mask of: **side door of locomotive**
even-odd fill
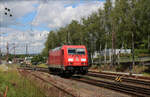
[[[61,65],[64,66],[64,49],[62,49],[61,52]]]

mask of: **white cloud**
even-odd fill
[[[69,23],[74,19],[75,20],[80,20],[81,17],[85,17],[92,13],[93,12],[98,10],[98,8],[103,8],[103,3],[105,2],[98,2],[94,1],[96,2],[92,1],[94,2],[87,2],[79,4],[79,5],[74,8],[71,6],[65,7],[64,8],[65,4],[64,2],[51,2],[46,4],[42,4],[39,8],[40,11],[38,15],[34,21],[34,25],[38,25],[44,23],[49,25],[47,26],[54,29],[56,28],[64,26]]]
[[[2,34],[2,36],[0,38],[0,47],[1,47],[3,52],[6,52],[6,45],[8,41],[9,44],[11,49],[12,47],[13,49],[13,43],[15,43],[16,47],[16,49],[20,49],[19,50],[15,52],[18,53],[23,53],[27,52],[25,50],[25,46],[28,45],[30,50],[30,53],[34,53],[33,52],[37,53],[41,52],[42,48],[44,47],[44,43],[47,37],[49,32],[47,31],[36,31],[32,32],[32,34],[29,32],[25,32],[18,30],[10,28],[4,28],[0,30],[5,31],[7,31],[8,34],[4,35],[6,34]],[[13,50],[11,50],[10,53],[13,53]],[[34,50],[34,51],[32,50],[33,48]],[[11,30],[11,34],[10,32]]]
[[[1,27],[3,26],[7,27],[6,26],[12,25],[16,24],[14,25],[19,25],[16,21],[16,19],[18,19],[27,14],[33,11],[34,10],[36,10],[36,8],[32,5],[38,2],[34,1],[29,1],[31,2],[27,1],[29,2],[25,1],[19,1],[21,2],[17,1],[10,1],[8,2],[0,2],[0,21]],[[5,8],[7,8],[11,10],[9,11],[5,10]],[[5,15],[5,12],[7,12],[7,15]],[[12,14],[12,17],[10,17],[10,14]]]
[[[59,0],[57,1],[48,1],[45,3],[34,0],[32,1],[14,1],[12,2],[10,1],[6,3],[2,2],[0,2],[0,9],[1,13],[2,13],[5,7],[9,7],[13,16],[12,18],[8,17],[5,17],[4,14],[1,14],[0,19],[0,25],[1,25],[0,29],[0,33],[3,32],[8,33],[5,35],[1,35],[0,46],[1,47],[3,52],[6,52],[6,43],[8,42],[10,43],[10,47],[12,47],[12,43],[15,43],[17,52],[15,53],[24,53],[26,52],[25,49],[26,44],[28,44],[29,48],[29,53],[39,53],[44,47],[44,43],[49,32],[45,30],[43,31],[35,29],[32,31],[31,32],[28,28],[28,31],[14,29],[9,26],[10,25],[17,25],[15,26],[19,28],[19,26],[24,26],[24,24],[20,24],[15,20],[21,18],[25,15],[36,10],[38,11],[36,12],[38,13],[33,22],[33,26],[38,26],[46,24],[50,29],[56,29],[70,23],[73,20],[79,20],[82,18],[80,17],[85,17],[92,13],[93,12],[97,11],[99,7],[103,8],[103,3],[105,2],[93,1],[88,1],[80,3],[81,2],[77,0],[77,1],[72,0],[70,1],[64,1],[60,2]],[[37,10],[36,8],[37,7],[32,6],[35,4],[40,4],[40,5]],[[70,6],[73,4],[77,6],[74,7]],[[13,51],[10,52],[13,53]]]

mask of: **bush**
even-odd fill
[[[40,63],[44,63],[45,61],[45,59],[40,55],[36,55],[38,56],[34,56],[31,60],[31,63],[34,65],[38,65]]]
[[[131,54],[126,54],[122,53],[121,52],[120,57],[131,57],[133,55]]]
[[[150,50],[148,49],[135,49],[135,53],[136,55],[143,54],[149,54],[150,52]]]
[[[140,57],[146,57],[150,56],[150,54],[142,54],[144,53],[137,55]]]
[[[139,73],[137,74],[143,73],[146,69],[147,71],[148,67],[140,65],[136,65],[135,68],[135,73]]]
[[[100,72],[102,70],[100,65],[92,65],[90,68],[90,69],[99,71]]]
[[[130,67],[127,65],[121,64],[116,66],[116,71],[119,72],[124,72]]]
[[[7,89],[5,88],[8,87],[7,97],[45,97],[44,93],[42,92],[45,92],[40,90],[42,89],[40,89],[34,84],[29,80],[24,77],[21,76],[16,69],[14,69],[10,68],[9,70],[4,72],[2,71],[0,71],[0,78],[1,76],[0,81],[0,94],[4,94],[1,92],[3,92]]]

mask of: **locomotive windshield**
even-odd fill
[[[81,48],[77,48],[76,51],[77,55],[78,54],[84,55],[85,53],[85,49]]]
[[[74,54],[85,55],[85,49],[83,48],[68,48],[68,54]]]
[[[68,48],[68,54],[76,54],[76,49],[72,48]]]

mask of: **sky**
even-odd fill
[[[9,47],[9,51],[10,53],[14,53],[14,47],[15,45],[16,53],[19,54],[25,54],[26,52],[26,48],[28,48],[26,53],[31,54],[40,53],[44,47],[44,44],[47,38],[48,34],[51,30],[55,30],[68,24],[73,20],[78,20],[79,22],[81,18],[89,16],[92,13],[98,11],[99,8],[103,8],[105,0],[0,0],[0,47],[2,52],[6,54],[6,46],[8,42]],[[6,16],[5,12],[6,13],[8,14]]]

